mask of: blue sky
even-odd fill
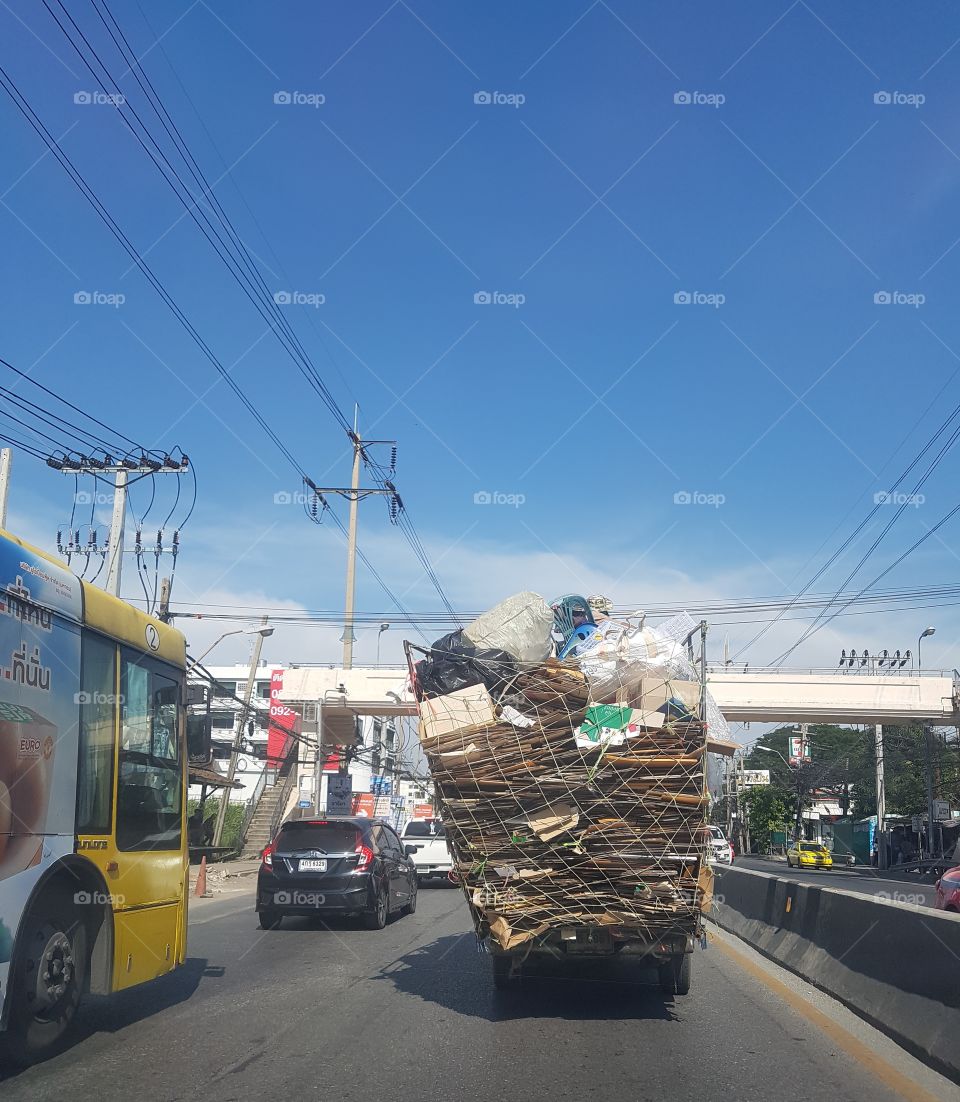
[[[323,297],[323,304],[283,307],[344,411],[359,403],[362,432],[399,439],[398,485],[455,606],[478,609],[518,589],[608,591],[620,603],[781,594],[803,583],[821,560],[811,557],[839,523],[838,541],[957,401],[960,330],[955,304],[960,255],[960,120],[956,94],[960,17],[951,5],[781,3],[695,4],[570,3],[230,3],[111,3],[111,8],[273,290]],[[4,356],[105,421],[159,448],[181,445],[197,466],[201,499],[183,535],[179,598],[336,609],[342,602],[343,543],[273,496],[299,487],[291,471],[111,237],[6,96],[1,98]],[[73,102],[96,85],[45,9],[16,0],[1,12],[4,67],[224,363],[318,484],[349,478],[347,442],[110,106]],[[841,620],[842,632],[822,631],[798,657],[831,662],[842,645],[909,647],[929,614],[940,627],[928,653],[951,666],[960,621],[950,609]],[[9,523],[48,548],[69,511],[73,484],[25,456],[17,459]],[[379,501],[362,505],[361,544],[411,609],[438,605]],[[955,503],[957,460],[951,453],[859,578],[866,582]],[[956,573],[955,525],[924,545],[882,584],[950,582]],[[337,632],[315,630],[272,640],[278,657],[335,657]],[[111,69],[124,69],[89,4],[70,8]],[[749,657],[759,664],[798,636],[799,624],[779,626]],[[359,607],[389,607],[375,583],[360,573]],[[78,290],[126,296],[121,307],[74,304]],[[522,505],[474,504],[480,491],[523,496]],[[129,73],[119,85],[141,113],[144,100]],[[675,503],[683,491],[723,504]],[[754,630],[729,628],[734,647]],[[842,565],[815,588],[843,580]]]

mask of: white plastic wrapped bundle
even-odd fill
[[[574,655],[589,682],[593,699],[599,701],[606,700],[626,683],[648,676],[669,680],[699,681],[699,670],[691,660],[684,645],[691,632],[696,630],[697,624],[685,611],[654,627],[642,627],[629,620],[605,620],[598,624],[596,631],[575,650]],[[706,719],[712,736],[724,738],[730,733],[727,723],[708,690],[706,702]]]
[[[531,592],[521,592],[499,603],[464,628],[463,635],[480,650],[503,650],[520,663],[540,663],[551,654],[554,614],[541,595]]]

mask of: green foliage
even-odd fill
[[[242,802],[234,801],[228,805],[220,845],[228,847],[238,847],[240,833],[243,823],[245,807]],[[208,797],[204,804],[203,816],[205,821],[215,822],[218,814],[220,803],[220,796]],[[187,817],[191,816],[200,803],[199,799],[191,798],[187,804]]]
[[[791,818],[795,818],[798,790],[808,794],[812,788],[826,789],[839,798],[848,789],[851,797],[850,815],[857,819],[876,814],[875,751],[875,734],[873,725],[858,728],[825,725],[810,725],[811,762],[791,769],[777,754],[754,750],[745,758],[745,769],[770,769],[772,788],[778,791],[791,809]],[[926,753],[922,726],[883,725],[887,814],[923,814],[926,810]],[[935,795],[960,807],[960,746],[956,741],[948,742],[935,732],[933,742]],[[762,738],[761,742],[788,758],[788,738],[796,733],[796,727],[780,727]]]
[[[769,851],[772,831],[783,831],[792,813],[790,801],[779,786],[772,785],[754,785],[745,794],[746,815],[748,821],[752,846],[754,850],[764,852]]]

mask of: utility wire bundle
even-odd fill
[[[587,676],[572,661],[551,660],[526,668],[492,691],[480,685],[421,702],[421,741],[428,759],[457,875],[463,886],[479,938],[489,937],[503,950],[521,949],[557,927],[603,927],[617,940],[672,940],[699,934],[701,909],[708,903],[712,878],[706,858],[705,725],[696,717],[699,684],[662,677],[628,675],[604,691],[605,703],[595,703]]]

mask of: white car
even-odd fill
[[[437,818],[410,820],[404,830],[402,840],[416,867],[418,879],[421,883],[427,879],[436,877],[446,879],[452,870],[452,860],[447,845],[443,823]]]
[[[711,864],[723,864],[732,865],[734,857],[733,847],[719,826],[709,825],[704,828],[711,848],[710,859]]]

